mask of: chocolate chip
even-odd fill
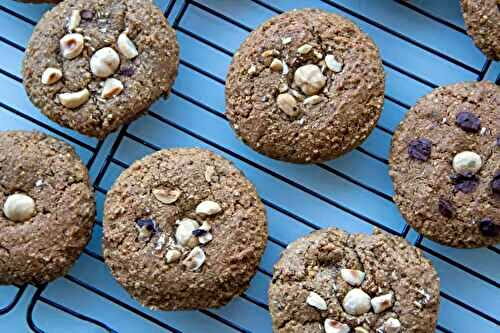
[[[479,182],[479,180],[477,176],[469,172],[470,173],[460,174],[453,174],[450,178],[452,182],[454,185],[455,190],[465,193],[471,193],[475,191]]]
[[[128,67],[121,69],[119,72],[120,75],[131,77],[135,72],[135,70],[131,67]]]
[[[192,231],[192,233],[195,237],[199,237],[205,235],[207,232],[207,230],[200,229],[196,229]]]
[[[420,139],[415,139],[410,142],[408,146],[408,153],[411,158],[423,161],[425,161],[429,159],[431,152],[432,144],[430,140],[423,138],[418,138]]]
[[[499,225],[495,223],[490,219],[488,218],[482,219],[484,220],[479,221],[479,227],[482,234],[487,237],[497,237],[500,233],[500,225]]]
[[[90,20],[92,19],[94,15],[93,11],[89,10],[82,10],[80,13],[80,17],[84,20]]]
[[[145,228],[149,231],[154,231],[155,229],[155,224],[153,219],[149,219],[140,219],[136,221],[136,224],[141,228]]]
[[[439,198],[438,203],[438,209],[441,214],[442,215],[447,218],[452,218],[455,212],[455,210],[451,202],[443,198]]]
[[[500,194],[500,170],[497,170],[492,180],[490,185],[493,192],[493,193],[498,194]]]
[[[456,116],[456,124],[463,130],[467,132],[476,133],[480,131],[481,126],[480,119],[474,114],[470,112],[464,111],[463,112],[459,112]]]

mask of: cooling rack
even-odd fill
[[[181,62],[178,76],[171,97],[154,104],[147,115],[102,141],[91,139],[61,127],[41,115],[29,102],[22,87],[20,70],[23,53],[34,26],[48,6],[24,4],[9,0],[0,0],[0,129],[33,129],[49,133],[70,143],[86,163],[94,180],[99,214],[91,242],[68,275],[44,286],[0,286],[0,332],[171,332],[180,333],[271,332],[271,321],[268,313],[267,288],[272,275],[272,267],[287,244],[302,235],[326,226],[336,226],[351,232],[370,232],[376,227],[401,236],[422,249],[433,262],[441,277],[441,305],[437,332],[491,333],[500,331],[500,282],[499,247],[471,250],[460,250],[441,246],[422,237],[406,224],[392,201],[393,190],[388,173],[387,161],[391,135],[404,114],[419,98],[441,84],[486,79],[500,83],[500,64],[487,60],[474,46],[466,33],[457,0],[414,0],[410,2],[395,0],[186,0],[156,1],[176,30],[181,49]],[[120,172],[135,160],[158,149],[179,146],[195,146],[208,148],[233,161],[255,184],[267,209],[270,236],[262,262],[248,290],[223,308],[198,311],[169,312],[151,311],[140,306],[114,281],[103,263],[101,252],[102,224],[102,205],[106,192]],[[387,78],[384,111],[376,128],[364,144],[347,155],[330,162],[307,166],[290,164],[272,160],[254,152],[236,139],[224,115],[224,82],[228,65],[233,54],[247,34],[263,21],[283,11],[302,7],[317,7],[349,17],[374,39],[380,47]]]

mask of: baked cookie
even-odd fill
[[[269,306],[275,333],[367,333],[376,332],[393,333],[404,332],[433,333],[435,329],[439,304],[439,278],[430,261],[424,258],[420,250],[412,246],[406,240],[376,230],[374,235],[358,234],[349,234],[334,227],[316,231],[291,243],[284,251],[279,262],[275,265],[272,282],[269,288]]]
[[[352,22],[340,16],[315,9],[304,9],[291,11],[274,17],[259,27],[249,35],[233,58],[226,82],[226,114],[237,135],[252,148],[272,158],[299,163],[313,163],[332,159],[355,148],[371,133],[380,115],[384,97],[384,73],[378,50],[374,42]]]
[[[40,284],[48,282],[65,274],[76,260],[89,240],[95,218],[95,201],[87,170],[75,152],[68,144],[44,134],[33,132],[11,131],[13,132],[0,132],[0,204],[2,208],[0,215],[0,284],[16,284],[21,285],[27,283]]]
[[[146,112],[149,106],[162,95],[167,96],[176,76],[179,60],[177,43],[174,30],[169,26],[160,9],[150,0],[68,0],[61,3],[45,14],[36,27],[27,48],[23,64],[23,81],[29,98],[47,116],[58,123],[87,135],[102,138],[122,125],[135,119]]]
[[[466,24],[468,33],[473,39],[477,47],[489,58],[493,60],[500,60],[500,1],[496,0],[461,0],[461,4],[464,20]]]
[[[245,290],[256,271],[267,240],[267,224],[264,208],[252,184],[228,161],[205,149],[182,149],[162,150],[137,161],[119,177],[107,195],[105,206],[104,229],[104,258],[113,275],[131,295],[144,305],[154,309],[170,310],[207,308],[222,306]]]
[[[406,115],[393,137],[390,159],[390,174],[393,180],[396,195],[394,199],[407,222],[426,237],[449,246],[465,248],[479,247],[497,244],[500,240],[500,87],[490,82],[461,83],[438,88],[420,100]]]

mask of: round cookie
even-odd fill
[[[49,118],[62,125],[73,129],[86,135],[102,138],[122,125],[137,118],[146,112],[150,105],[162,95],[167,96],[176,76],[179,59],[179,52],[174,30],[168,24],[160,9],[149,0],[122,0],[118,1],[98,0],[68,0],[59,4],[44,15],[37,25],[26,50],[23,65],[23,81],[29,98]]]
[[[438,88],[420,100],[406,115],[393,137],[390,159],[390,172],[396,193],[394,199],[407,222],[426,237],[449,246],[464,248],[472,248],[497,244],[500,240],[500,124],[499,120],[500,104],[500,87],[490,82],[480,82],[460,83]]]
[[[497,0],[461,0],[461,6],[468,33],[473,39],[477,47],[489,58],[493,60],[500,60],[500,2]]]
[[[42,284],[64,275],[76,260],[90,239],[95,216],[95,201],[87,170],[75,152],[68,144],[44,134],[33,132],[12,131],[0,133],[0,204],[2,208],[0,215],[0,284],[14,284],[21,285],[27,283]]]
[[[289,12],[273,17],[250,34],[233,57],[226,82],[226,114],[237,135],[247,144],[259,152],[273,158],[296,163],[311,163],[329,160],[354,149],[371,133],[380,115],[384,97],[384,73],[378,50],[374,42],[352,22],[340,16],[315,9],[304,9]]]
[[[131,295],[144,305],[154,309],[170,310],[207,308],[222,306],[245,290],[256,271],[267,240],[267,222],[264,208],[252,184],[228,161],[206,150],[193,148],[162,150],[137,161],[121,174],[107,195],[105,206],[104,231],[104,258],[113,275]]]
[[[436,325],[439,303],[439,278],[430,261],[424,258],[420,250],[412,246],[404,239],[375,230],[374,235],[358,234],[349,234],[335,228],[329,228],[316,231],[291,243],[284,251],[274,270],[272,282],[269,288],[269,306],[272,319],[274,333],[317,333],[380,332],[391,333],[406,332],[433,333]]]

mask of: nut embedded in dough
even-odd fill
[[[24,194],[17,193],[9,196],[6,200],[3,207],[3,211],[5,216],[10,220],[16,222],[23,222],[27,220],[33,216],[35,212],[35,203],[33,199],[29,196]]]
[[[82,34],[76,33],[72,33],[64,36],[60,41],[60,47],[63,57],[67,59],[71,59],[75,58],[80,55],[83,50],[84,46],[84,38]]]
[[[316,94],[325,86],[326,82],[326,77],[322,73],[320,69],[317,65],[309,64],[300,67],[295,71],[294,78],[294,83],[301,88],[301,89],[306,95],[311,96]]]
[[[90,67],[93,74],[98,77],[102,78],[106,78],[114,74],[120,64],[120,58],[117,52],[113,49],[109,47],[104,47],[94,53],[90,60]]]
[[[117,47],[119,51],[122,55],[128,59],[132,59],[136,57],[138,55],[138,51],[135,45],[132,41],[128,36],[126,32],[124,32],[119,35],[117,42]]]
[[[86,103],[89,99],[90,98],[90,94],[89,90],[85,88],[85,89],[82,90],[77,92],[67,93],[63,93],[59,95],[58,96],[59,100],[63,106],[64,106],[71,109],[77,108],[82,105]]]

